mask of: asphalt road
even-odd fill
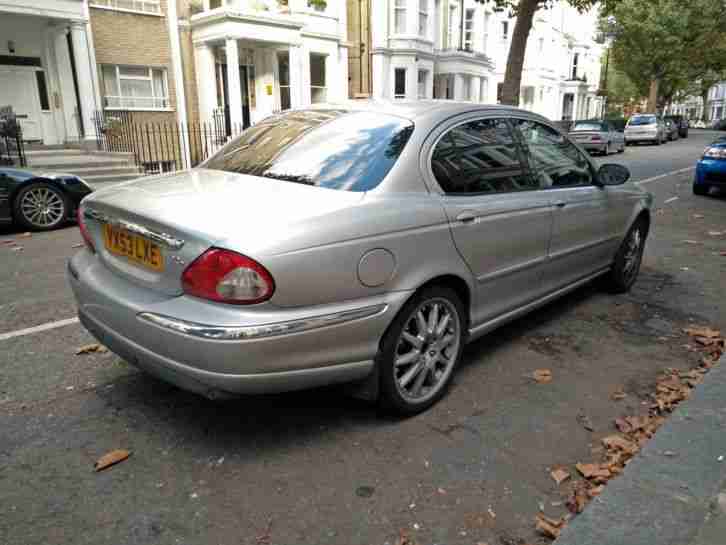
[[[680,329],[690,323],[726,325],[721,286],[726,273],[726,237],[707,234],[726,230],[726,197],[693,197],[690,168],[714,133],[692,131],[690,138],[658,147],[629,147],[623,155],[597,159],[625,163],[656,197],[656,211],[641,276],[630,295],[608,296],[594,283],[469,345],[450,394],[429,412],[403,421],[380,416],[367,404],[348,398],[338,389],[214,402],[181,391],[139,373],[111,353],[76,356],[75,349],[94,340],[77,324],[7,339],[16,330],[74,317],[74,305],[64,279],[64,263],[80,240],[75,227],[25,238],[13,230],[0,232],[0,541],[2,545],[103,544],[393,544],[403,529],[417,544],[507,544],[540,543],[533,530],[533,517],[541,506],[551,515],[562,515],[565,486],[558,488],[549,477],[550,467],[591,460],[599,437],[610,434],[612,418],[638,411],[650,392],[658,369],[693,365],[695,356],[684,348]],[[133,456],[109,470],[95,474],[92,463],[101,455],[115,448],[128,448]],[[539,368],[551,369],[555,380],[544,386],[526,377]],[[609,395],[622,387],[629,396],[614,403]],[[11,251],[8,238],[24,246],[23,251]],[[583,427],[583,415],[592,423],[592,433]]]

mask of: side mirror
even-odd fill
[[[598,181],[604,186],[615,186],[624,184],[631,176],[630,171],[623,165],[613,163],[609,163],[601,166],[598,172]]]

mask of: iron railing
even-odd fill
[[[95,119],[98,148],[104,151],[132,153],[137,166],[146,174],[152,174],[192,168],[205,160],[243,130],[242,126],[227,122],[223,114],[216,112],[211,121],[195,123],[175,123],[151,122],[131,111],[97,112]]]
[[[26,167],[27,165],[22,134],[22,127],[13,114],[6,109],[0,112],[0,165],[11,166]]]

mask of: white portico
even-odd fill
[[[45,0],[34,2],[23,0],[4,0],[0,6],[0,106],[11,106],[21,124],[24,140],[55,144],[83,140],[95,140],[95,113],[100,107],[94,52],[88,21],[88,6],[83,0]]]
[[[308,0],[290,0],[286,2],[273,0],[205,0],[204,11],[192,17],[192,38],[194,45],[200,120],[207,121],[223,112],[231,126],[248,126],[276,111],[322,102],[343,100],[347,98],[347,57],[345,5],[341,0],[329,0],[324,8],[309,5]]]

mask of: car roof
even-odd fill
[[[415,122],[417,119],[437,114],[446,117],[468,112],[477,111],[506,114],[524,114],[547,121],[544,117],[525,110],[509,106],[477,103],[465,101],[457,101],[445,99],[405,100],[383,100],[366,99],[362,100],[351,100],[336,102],[315,104],[307,109],[343,109],[353,111],[362,111],[394,115],[405,118]]]

